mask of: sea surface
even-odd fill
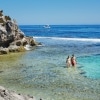
[[[0,62],[0,66],[2,66],[0,69],[0,83],[3,84],[11,89],[12,87],[12,89],[37,96],[38,100],[39,100],[40,96],[44,100],[95,100],[99,100],[100,95],[100,41],[100,25],[50,25],[50,28],[46,28],[42,27],[45,25],[19,25],[20,29],[24,32],[26,36],[30,36],[34,38],[37,41],[42,43],[42,46],[38,46],[33,49],[33,50],[23,53],[22,53],[20,57],[16,57],[16,55],[12,62],[8,60]],[[73,53],[76,56],[77,64],[76,68],[67,68],[66,65],[66,59],[68,55],[72,56]],[[84,94],[86,93],[88,94],[89,91],[89,95]],[[91,94],[93,93],[94,95]]]
[[[66,57],[69,55],[75,54],[77,58],[77,60],[78,66],[82,66],[82,68],[81,69],[85,71],[85,72],[84,76],[95,79],[100,79],[100,60],[99,62],[100,56],[100,25],[51,25],[50,28],[44,28],[43,25],[35,25],[37,26],[29,25],[31,26],[28,25],[24,26],[20,26],[20,27],[25,34],[25,35],[34,37],[36,40],[41,42],[44,46],[45,47],[41,47],[42,49],[45,48],[46,50],[42,51],[44,52],[48,52],[43,55],[49,56],[49,55],[53,58],[60,56],[57,60],[60,60],[61,66],[65,64]],[[41,53],[40,57],[41,55],[42,57],[42,52]]]

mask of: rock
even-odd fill
[[[4,10],[0,10],[0,16],[3,16],[3,13],[2,15],[3,11]]]
[[[20,40],[18,41],[16,41],[16,45],[19,46],[23,45],[22,44]]]
[[[35,97],[28,95],[17,94],[16,92],[5,89],[4,87],[0,86],[0,100],[36,100]]]
[[[0,54],[8,54],[9,53],[9,49],[7,48],[0,48]]]
[[[0,18],[0,23],[4,24],[4,22],[3,18]]]
[[[1,24],[0,26],[0,34],[7,33],[7,32],[5,28],[5,26],[4,28]]]
[[[0,86],[0,92],[4,91],[6,89],[4,87]]]
[[[0,54],[8,54],[8,51],[13,52],[18,51],[18,52],[22,51],[26,51],[24,49],[26,48],[22,47],[27,45],[27,44],[31,46],[35,46],[39,44],[32,38],[34,37],[29,37],[25,36],[25,35],[20,29],[17,24],[16,20],[12,20],[10,16],[4,16],[3,14],[3,10],[1,10],[0,13],[0,47],[6,48],[10,49],[6,51],[5,49],[1,50],[0,48]],[[11,46],[14,46],[12,50],[11,47]],[[16,50],[15,46],[18,46]]]
[[[25,46],[19,46],[13,45],[15,46],[11,45],[12,46],[9,46],[8,50],[9,48],[9,52],[21,52],[26,51],[24,47]]]

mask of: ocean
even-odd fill
[[[100,25],[53,25],[49,26],[52,28],[44,28],[43,25],[28,25],[24,26],[20,26],[20,27],[25,34],[25,35],[30,36],[31,36],[44,45],[46,46],[40,48],[45,48],[47,51],[44,50],[43,52],[47,52],[46,55],[49,56],[50,54],[53,60],[53,56],[56,57],[59,53],[60,58],[58,60],[60,59],[61,62],[59,63],[62,63],[61,66],[65,64],[64,60],[66,60],[66,57],[69,55],[75,54],[77,58],[77,62],[79,67],[81,66],[81,69],[85,71],[84,76],[95,79],[100,79],[100,61],[99,63],[100,55]],[[42,51],[41,53],[40,57],[42,55]]]
[[[50,28],[46,28],[42,27],[45,25],[19,25],[20,29],[24,32],[26,36],[30,36],[34,38],[38,42],[42,43],[42,46],[38,46],[36,47],[32,50],[21,54],[21,56],[13,58],[14,56],[10,58],[14,60],[3,60],[0,64],[0,71],[0,84],[6,86],[6,87],[16,91],[24,93],[33,95],[37,97],[37,100],[40,100],[40,98],[43,98],[43,100],[99,100],[100,96],[100,43],[100,25],[50,25]],[[66,65],[66,59],[68,55],[71,56],[74,54],[76,58],[77,62],[76,68],[70,67],[72,68],[67,68]]]

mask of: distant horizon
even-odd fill
[[[50,25],[66,25],[71,26],[78,25],[76,26],[81,25],[79,26],[84,25],[91,25],[89,26],[96,25],[100,25],[100,24],[47,24]],[[46,24],[17,24],[21,26],[22,25],[42,25],[40,26],[44,25],[48,25]]]
[[[8,0],[5,2],[4,0],[0,0],[0,10],[3,10],[3,14],[11,17],[12,19],[16,19],[18,25],[47,25],[45,24],[54,25],[100,25],[100,0],[28,0],[18,0],[8,1]]]

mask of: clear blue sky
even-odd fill
[[[20,24],[29,24],[33,25],[46,24],[67,24],[65,25],[74,24],[100,24],[100,0],[0,0],[0,9],[2,9],[3,10],[5,15],[9,15],[12,18],[16,19],[19,25]]]

